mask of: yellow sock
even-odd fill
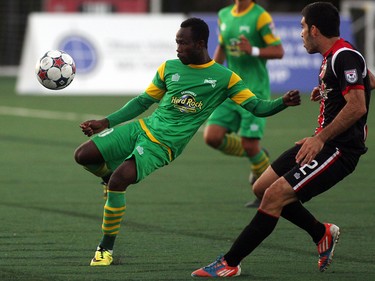
[[[230,134],[226,134],[222,142],[222,143],[218,149],[219,150],[225,154],[234,156],[238,156],[241,157],[246,156],[246,154],[243,148],[241,140],[241,137],[236,134],[232,133]]]
[[[119,233],[120,227],[123,217],[125,214],[126,205],[125,192],[120,192],[108,191],[108,198],[104,207],[103,220],[102,227],[103,237],[99,245],[104,248],[112,250],[113,248],[115,239],[118,233]]]
[[[252,172],[256,178],[259,178],[261,174],[265,171],[270,164],[270,160],[268,155],[267,154],[264,150],[261,150],[258,154],[253,157],[249,157],[249,159],[251,163],[251,168]]]

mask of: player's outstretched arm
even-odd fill
[[[292,90],[285,93],[282,97],[272,100],[266,100],[260,99],[254,96],[248,100],[248,102],[242,105],[244,108],[256,116],[261,117],[265,117],[273,115],[283,110],[289,106],[296,106],[301,104],[301,99],[298,90]]]
[[[106,117],[108,119],[109,123],[109,127],[113,127],[117,125],[126,121],[128,121],[138,116],[142,113],[146,111],[152,104],[157,102],[159,101],[155,99],[150,96],[146,93],[145,92],[140,95],[132,99],[122,107],[122,108],[111,114]]]

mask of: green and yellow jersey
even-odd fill
[[[130,101],[121,109],[107,117],[111,127],[135,117],[146,110],[154,102],[160,103],[153,114],[139,121],[142,128],[151,140],[168,147],[172,152],[172,158],[176,158],[182,151],[196,132],[209,116],[227,97],[255,114],[268,116],[278,112],[286,107],[281,98],[271,101],[263,101],[258,99],[248,88],[237,74],[225,67],[213,61],[200,65],[183,65],[179,59],[167,61],[160,66],[151,83],[144,93]]]
[[[236,13],[236,8],[234,4],[221,9],[218,14],[219,34],[219,42],[225,51],[228,67],[240,76],[245,82],[248,87],[260,98],[269,99],[270,95],[270,86],[268,72],[266,66],[266,59],[258,57],[251,56],[240,51],[237,46],[241,35],[245,36],[252,46],[262,48],[273,45],[280,45],[281,41],[279,37],[274,34],[274,27],[271,15],[259,5],[252,3],[246,10],[240,13]]]

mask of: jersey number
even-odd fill
[[[318,162],[315,160],[313,160],[310,164],[306,164],[298,169],[304,174],[302,175],[306,175],[307,174],[305,170],[306,168],[311,170],[315,169],[318,165]]]

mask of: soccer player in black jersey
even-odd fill
[[[208,277],[227,277],[239,275],[241,271],[240,262],[254,250],[275,228],[280,216],[288,220],[307,232],[317,246],[319,256],[318,267],[321,272],[325,271],[331,262],[340,233],[339,227],[332,223],[323,223],[317,220],[302,204],[332,187],[354,171],[359,159],[366,151],[365,141],[367,132],[366,122],[368,113],[371,87],[374,83],[374,77],[367,67],[363,56],[349,43],[340,38],[339,30],[340,22],[339,11],[329,2],[316,2],[306,6],[302,11],[301,34],[304,46],[309,54],[320,53],[323,57],[319,75],[319,86],[313,89],[311,93],[311,100],[320,102],[320,110],[318,120],[318,125],[313,136],[304,138],[296,142],[294,146],[279,156],[255,183],[253,189],[257,196],[262,199],[259,209],[250,223],[245,227],[228,252],[209,265],[193,272],[191,276]]]

